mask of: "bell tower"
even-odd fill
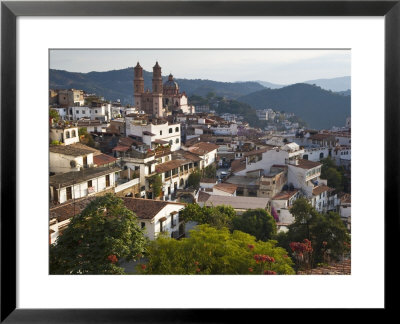
[[[162,100],[163,88],[162,79],[161,68],[158,63],[157,61],[155,65],[153,68],[152,91],[153,103],[153,115],[157,117],[162,117],[163,115],[163,109]]]
[[[134,101],[135,107],[136,107],[140,110],[142,110],[142,95],[144,92],[144,86],[143,69],[138,62],[134,69]]]

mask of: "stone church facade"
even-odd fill
[[[180,93],[178,84],[174,80],[172,74],[170,74],[167,81],[163,84],[161,70],[161,68],[157,61],[153,68],[152,91],[148,89],[145,92],[144,87],[143,69],[138,62],[134,69],[134,99],[135,105],[138,110],[142,110],[147,114],[157,117],[163,117],[175,113],[194,113],[194,107],[188,105],[188,99],[185,92]]]

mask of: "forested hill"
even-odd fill
[[[107,100],[113,100],[120,99],[123,104],[133,104],[133,68],[127,68],[125,69],[100,72],[79,73],[50,69],[50,89],[67,89],[71,88],[80,89],[90,93],[95,93],[99,96],[103,96]],[[198,79],[175,79],[180,88],[181,92],[185,91],[189,97],[194,94],[201,96],[205,96],[210,92],[216,93],[214,95],[233,99],[265,88],[257,82],[222,82]],[[152,73],[144,70],[143,73],[145,89],[151,89],[152,85]],[[164,82],[167,80],[167,76],[163,76]]]
[[[299,83],[278,89],[265,89],[237,98],[238,101],[251,105],[254,109],[261,109],[270,108],[276,110],[287,112],[291,112],[306,122],[310,128],[321,129],[329,129],[333,126],[344,126],[346,119],[350,114],[351,96],[346,96],[330,91],[325,90],[317,86],[303,83]]]

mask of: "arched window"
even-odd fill
[[[322,151],[320,154],[320,159],[324,158],[324,153]]]
[[[179,143],[179,137],[178,139],[177,137],[175,142],[178,143]]]
[[[76,131],[74,130],[72,130],[72,136],[71,134],[72,138],[76,137]]]
[[[169,143],[172,147],[173,142],[171,139],[169,142]]]
[[[179,127],[176,127],[175,130],[175,132],[179,132]]]
[[[70,132],[68,131],[66,131],[66,137],[67,139],[70,138]]]

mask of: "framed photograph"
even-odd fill
[[[132,1],[118,2],[4,1],[1,6],[1,150],[2,154],[1,193],[1,320],[7,323],[32,322],[55,322],[84,323],[89,321],[116,322],[225,322],[238,311],[289,308],[389,308],[392,304],[387,295],[390,288],[384,285],[391,279],[388,252],[393,246],[389,239],[399,233],[395,220],[398,213],[399,115],[400,1]],[[332,70],[351,76],[351,125],[327,125],[323,127],[342,126],[351,128],[351,198],[353,210],[351,221],[351,274],[347,276],[245,276],[241,275],[185,276],[175,274],[146,276],[72,275],[51,274],[49,267],[49,206],[56,218],[61,216],[52,206],[73,200],[74,216],[76,211],[75,196],[76,172],[70,180],[57,175],[66,162],[49,162],[49,90],[57,76],[53,69],[77,71],[81,66],[84,73],[97,70],[95,62],[110,63],[109,71],[135,66],[135,80],[132,86],[132,97],[112,97],[117,102],[135,100],[135,107],[147,113],[171,118],[191,109],[178,87],[189,79],[211,79],[233,84],[237,81],[259,81],[264,81],[289,79],[289,70],[309,72],[328,64]],[[127,183],[135,182],[134,166],[131,173],[124,169],[104,173],[105,189],[112,182],[125,199],[154,198],[154,189],[127,190]],[[82,119],[87,112],[80,108],[65,112],[66,116],[51,122],[55,129],[62,128],[62,137],[55,131],[50,152],[58,157],[66,154],[57,143],[85,136],[80,130],[64,126],[71,120]],[[144,136],[155,137],[150,131],[138,138],[131,136],[129,141],[136,141],[136,153],[160,155],[160,150],[178,151],[182,136],[160,138],[145,143]],[[66,168],[78,168],[77,163],[109,166],[127,150],[119,141],[105,157],[80,149],[81,162],[69,160]],[[88,175],[94,168],[83,169],[86,196],[94,195],[100,188]],[[153,70],[152,92],[140,91],[142,67],[147,71]],[[157,194],[167,200],[186,184],[183,180]],[[170,218],[161,217],[153,231],[166,231],[165,225],[174,226],[175,210]],[[280,127],[288,129],[300,121],[281,111]],[[152,224],[143,208],[139,205],[131,209],[143,217],[142,228]],[[311,149],[300,156],[309,169],[314,167]],[[91,113],[99,123],[108,116],[92,105]],[[165,173],[165,177],[174,177],[173,171],[160,166],[149,173]],[[253,84],[241,85],[252,88],[242,95],[242,100],[252,103]],[[271,53],[272,68],[256,78]],[[61,93],[57,94],[57,117],[62,113]],[[235,188],[235,204],[241,200],[236,195],[237,185],[227,182],[225,190]],[[316,197],[323,193],[323,183],[314,184]],[[208,104],[215,94],[202,87]],[[320,52],[330,53],[324,62],[319,63]],[[123,110],[109,111],[116,120]],[[50,243],[56,239],[50,223]],[[224,114],[227,122],[239,116]],[[278,126],[256,122],[266,129]],[[246,120],[240,122],[242,132],[246,132]],[[163,66],[163,62],[179,62],[174,66]],[[81,94],[73,92],[74,100],[79,102]],[[110,254],[108,260],[114,265],[115,254]],[[109,88],[118,90],[118,79]],[[185,173],[184,162],[176,171]],[[295,83],[313,79],[298,77]],[[274,207],[268,211],[280,219]],[[239,66],[244,67],[242,72],[233,73]],[[257,114],[267,113],[259,106]],[[315,112],[315,121],[322,118]],[[219,173],[221,181],[227,174]],[[219,202],[209,199],[212,206]],[[294,59],[301,63],[295,67]],[[268,84],[269,88],[280,85]],[[307,298],[292,298],[302,295]]]

